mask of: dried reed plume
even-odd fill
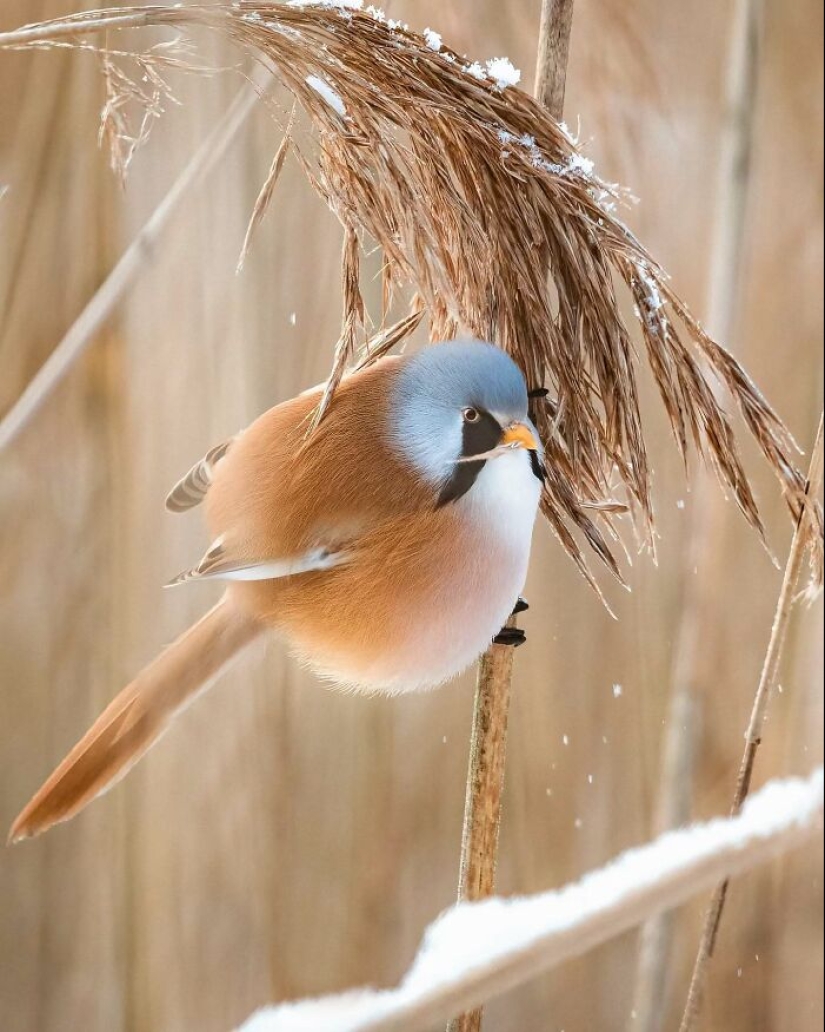
[[[89,12],[0,35],[0,47],[90,46],[78,38],[91,32],[154,25],[211,27],[269,66],[309,116],[319,146],[302,148],[293,134],[291,146],[312,184],[344,224],[344,320],[324,403],[329,402],[367,327],[358,282],[360,244],[369,236],[384,252],[387,291],[412,284],[429,317],[432,340],[450,338],[463,331],[494,340],[511,354],[525,372],[530,387],[548,386],[551,400],[537,407],[536,418],[547,453],[548,479],[541,507],[563,546],[592,583],[574,528],[614,573],[620,574],[608,540],[615,535],[614,519],[629,507],[650,540],[653,518],[648,461],[639,407],[636,350],[622,312],[624,284],[632,300],[647,356],[679,448],[686,460],[690,441],[707,458],[760,535],[764,531],[729,420],[701,366],[702,356],[735,405],[779,480],[794,520],[805,514],[805,480],[789,458],[795,446],[786,429],[736,359],[707,335],[673,290],[664,271],[614,214],[617,189],[599,179],[569,133],[534,99],[513,85],[502,63],[470,64],[431,33],[424,37],[351,0],[288,5],[242,0],[236,4],[136,7]],[[813,550],[821,548],[821,512],[805,525],[817,526]]]

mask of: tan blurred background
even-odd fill
[[[71,824],[0,854],[0,1027],[5,1032],[225,1032],[263,1002],[397,979],[412,957],[421,929],[455,897],[473,679],[431,693],[388,701],[337,695],[301,672],[274,642],[249,654],[174,729],[127,780]],[[159,586],[198,556],[206,543],[197,516],[172,518],[162,509],[166,490],[194,459],[264,409],[324,377],[338,331],[340,228],[289,161],[243,276],[233,274],[249,213],[280,136],[270,119],[257,111],[213,175],[186,201],[127,301],[32,424],[0,459],[0,818],[3,828],[120,685],[217,597],[209,584],[171,593]],[[529,644],[517,654],[499,878],[503,893],[531,892],[562,884],[651,836],[673,650],[685,606],[684,552],[696,510],[646,381],[661,538],[658,568],[643,556],[633,565],[631,596],[606,585],[620,619],[612,621],[540,524],[527,591]],[[0,55],[0,234],[0,412],[5,411],[90,296],[239,86],[233,77],[175,80],[182,107],[169,109],[121,193],[95,143],[102,88],[93,57],[59,53]],[[576,0],[566,112],[604,176],[629,185],[641,200],[626,216],[699,316],[705,317],[732,2]],[[805,447],[811,442],[822,399],[822,9],[818,0],[768,1],[758,91],[743,284],[733,345]],[[733,887],[702,1026],[717,1032],[811,1032],[822,1027],[822,853],[809,849],[740,880]],[[726,810],[781,576],[734,509],[712,494],[719,517],[695,575],[705,587],[699,622],[700,722],[692,812],[698,818]],[[488,1007],[488,1032],[609,1032],[630,1027],[638,938],[635,932],[510,994]],[[822,760],[822,602],[796,612],[756,777],[808,772]],[[432,24],[454,48],[480,58],[506,53],[532,79],[540,0],[389,0],[388,13],[420,29]],[[704,900],[679,913],[661,1028],[674,1028],[682,1005]],[[784,557],[790,533],[777,491],[747,445],[773,547]],[[81,7],[64,0],[3,0],[0,30]]]

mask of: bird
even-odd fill
[[[507,353],[491,343],[468,339],[437,343],[409,353],[384,357],[343,377],[323,418],[310,430],[324,391],[318,386],[268,410],[240,434],[210,450],[174,487],[165,501],[168,511],[182,513],[202,504],[212,543],[198,563],[169,583],[173,586],[217,579],[226,585],[222,599],[168,647],[120,692],[27,804],[11,827],[11,841],[31,837],[73,816],[127,773],[196,693],[207,687],[238,652],[269,628],[285,639],[298,660],[338,686],[361,692],[395,694],[439,686],[465,669],[494,641],[518,645],[521,633],[503,625],[520,602],[545,472],[543,447],[529,412],[530,399],[524,375]]]

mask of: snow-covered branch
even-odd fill
[[[458,905],[428,927],[414,963],[398,987],[387,990],[362,989],[335,996],[284,1004],[259,1011],[242,1026],[242,1032],[413,1032],[489,999],[570,958],[580,954],[717,884],[719,880],[745,871],[812,838],[821,825],[823,809],[823,771],[821,767],[808,779],[774,780],[748,802],[739,817],[720,818],[661,836],[656,841],[622,854],[611,864],[560,890],[527,897]]]

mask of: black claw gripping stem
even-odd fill
[[[526,642],[526,636],[524,631],[518,628],[504,627],[493,639],[494,644],[509,645],[513,647],[518,647]]]

